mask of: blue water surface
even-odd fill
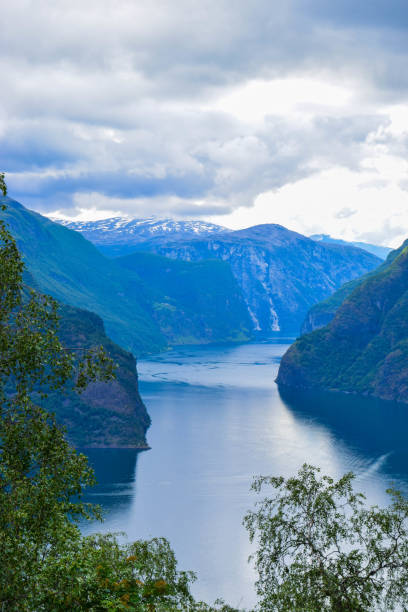
[[[140,390],[153,422],[147,437],[152,450],[142,452],[115,449],[87,451],[94,466],[99,485],[87,494],[88,500],[101,504],[105,511],[105,523],[84,526],[84,533],[99,531],[124,531],[129,539],[163,536],[169,539],[182,569],[192,569],[199,575],[193,593],[210,603],[220,596],[232,605],[250,609],[255,604],[254,570],[247,560],[252,550],[242,520],[245,512],[253,507],[256,497],[250,487],[254,475],[293,475],[304,462],[320,466],[324,472],[338,477],[350,469],[357,475],[356,487],[365,492],[370,503],[386,504],[385,490],[391,480],[401,489],[406,490],[408,483],[407,413],[408,407],[356,397],[327,394],[307,394],[278,390],[275,380],[280,359],[292,340],[280,338],[270,342],[233,346],[179,348],[139,362]]]

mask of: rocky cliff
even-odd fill
[[[344,283],[378,266],[381,260],[363,250],[350,246],[317,242],[281,226],[269,224],[190,241],[170,242],[153,247],[154,252],[171,258],[192,261],[219,259],[229,263],[233,273],[243,293],[254,331],[266,336],[274,332],[281,332],[298,334],[301,325],[310,307],[331,294]]]
[[[56,413],[57,420],[67,428],[68,439],[77,447],[97,447],[148,448],[145,435],[150,423],[150,418],[138,392],[138,380],[134,356],[123,350],[106,336],[102,320],[92,312],[63,305],[60,310],[61,319],[59,336],[65,347],[76,351],[102,345],[117,366],[116,380],[105,383],[101,382],[91,383],[82,394],[68,392],[62,395],[50,392],[44,406]]]

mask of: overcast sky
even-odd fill
[[[6,171],[10,195],[36,211],[83,218],[100,218],[120,213],[138,217],[153,215],[201,218],[234,228],[272,221],[306,234],[318,233],[397,246],[408,234],[408,1],[391,0],[162,0],[15,0],[2,3],[0,27],[0,170]]]

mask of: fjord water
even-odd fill
[[[153,421],[148,434],[151,450],[143,452],[116,449],[87,451],[95,469],[99,485],[87,495],[88,500],[101,504],[105,510],[106,522],[83,527],[86,533],[97,531],[124,531],[129,539],[163,536],[169,539],[182,569],[191,569],[197,572],[198,580],[193,590],[196,596],[212,603],[216,597],[222,597],[232,605],[250,609],[254,603],[254,573],[247,561],[251,548],[242,521],[245,512],[253,507],[256,498],[250,487],[253,475],[292,475],[305,462],[320,466],[323,472],[338,476],[351,469],[357,476],[356,487],[365,492],[370,503],[386,504],[385,490],[391,480],[402,490],[408,484],[407,407],[350,396],[327,394],[307,394],[279,390],[274,382],[281,357],[291,341],[280,338],[269,342],[236,346],[200,347],[184,347],[139,362],[140,390]]]

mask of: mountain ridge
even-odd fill
[[[369,243],[358,241],[348,241],[340,239],[334,238],[327,234],[314,234],[309,237],[316,241],[330,243],[334,243],[347,245],[351,245],[364,250],[375,255],[381,259],[385,260],[390,252],[393,250],[391,247],[385,247],[380,245],[376,245]]]
[[[213,262],[214,276],[218,280],[223,299],[218,301],[218,319],[224,322],[225,333],[218,339],[208,323],[195,328],[198,334],[189,340],[187,336],[177,338],[172,330],[160,325],[153,313],[154,303],[165,303],[164,294],[158,299],[158,284],[151,289],[146,273],[139,268],[138,273],[120,266],[113,260],[106,257],[80,233],[53,222],[49,219],[27,209],[19,203],[9,198],[1,198],[0,203],[4,203],[7,207],[1,216],[10,224],[10,229],[24,258],[28,271],[33,275],[41,290],[62,302],[78,308],[85,307],[100,316],[105,323],[107,334],[118,344],[138,356],[163,351],[172,343],[206,343],[210,340],[222,342],[227,338],[249,339],[252,332],[242,335],[242,331],[249,325],[247,311],[239,307],[239,290],[227,265],[222,262]],[[203,285],[196,283],[192,285],[195,293],[192,297],[198,299],[200,291],[207,295],[213,284],[208,274],[203,277]],[[186,270],[181,270],[174,282],[182,285],[186,276]],[[236,308],[231,308],[231,295],[237,300]],[[195,270],[198,266],[192,263],[185,266]],[[166,323],[171,326],[170,310]],[[179,307],[187,304],[178,301]]]
[[[278,224],[260,224],[239,230],[229,230],[218,225],[211,235],[196,235],[192,237],[185,233],[162,232],[155,238],[140,232],[126,245],[126,236],[119,237],[123,244],[116,243],[115,230],[105,228],[103,239],[109,242],[109,248],[119,252],[144,251],[175,259],[194,262],[210,259],[218,259],[229,263],[246,302],[254,333],[267,336],[280,331],[287,333],[298,333],[305,316],[311,306],[332,293],[345,282],[364,273],[380,264],[381,260],[350,244],[320,243]],[[89,229],[101,227],[104,222],[88,222],[85,226]],[[91,232],[88,237],[100,243],[102,239]],[[296,277],[298,269],[302,272],[300,282]],[[119,220],[111,219],[110,224],[116,225]],[[307,272],[308,265],[314,273]],[[298,248],[299,258],[294,252]],[[288,276],[289,288],[285,283]]]
[[[72,221],[59,219],[55,217],[52,220],[68,228],[79,232],[87,239],[97,246],[102,253],[110,257],[117,257],[130,254],[139,248],[141,242],[159,242],[170,235],[177,239],[190,239],[195,237],[225,232],[230,230],[221,226],[200,220],[176,220],[168,218],[162,219],[153,216],[143,219],[139,218],[113,217],[96,221]]]
[[[263,224],[252,227],[188,241],[170,241],[156,245],[145,245],[149,251],[171,258],[189,261],[198,261],[206,259],[220,259],[229,263],[236,279],[241,288],[256,332],[267,335],[271,332],[297,333],[310,307],[332,293],[344,283],[378,266],[382,262],[378,258],[356,247],[333,244],[321,244],[277,224]]]

